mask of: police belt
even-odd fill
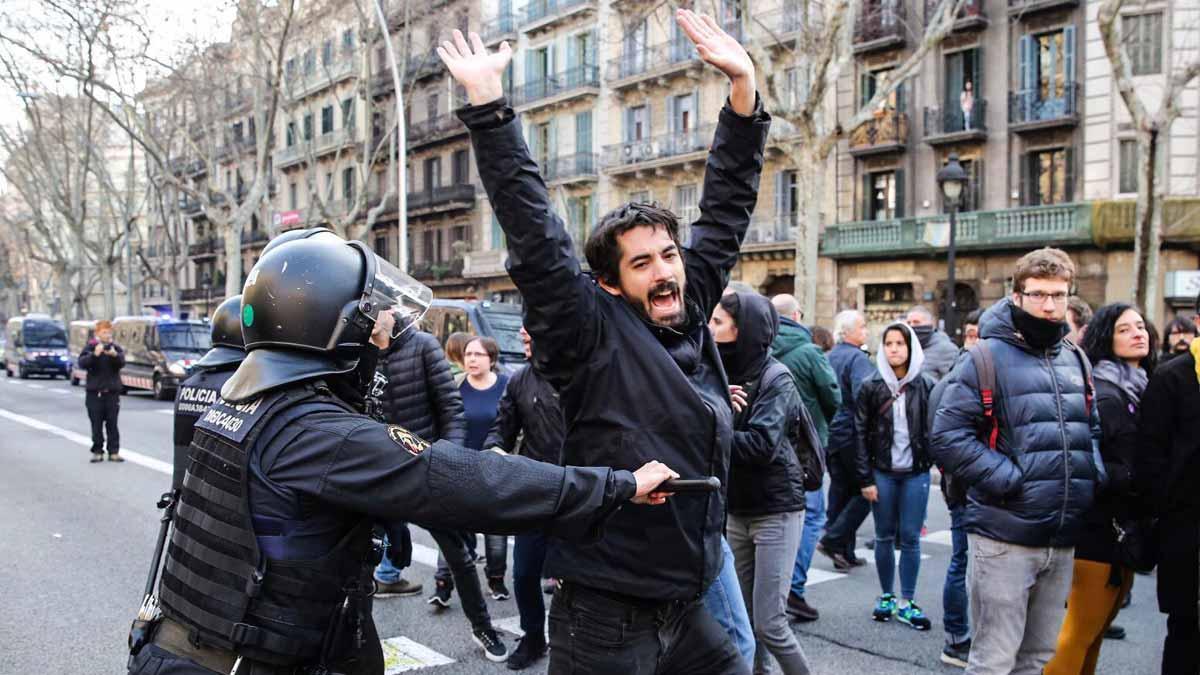
[[[315,671],[307,667],[281,667],[245,659],[238,664],[238,654],[233,651],[211,645],[197,646],[191,641],[192,630],[168,617],[163,617],[152,641],[155,645],[176,655],[190,660],[202,667],[223,674],[234,674],[235,663],[238,667],[235,675],[301,675]]]

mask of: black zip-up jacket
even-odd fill
[[[466,424],[461,396],[451,374],[449,364],[435,336],[412,329],[401,336],[387,351],[379,369],[388,381],[381,398],[386,421],[403,427],[427,441],[446,440],[456,444],[464,444],[466,437]]]
[[[859,485],[863,487],[875,485],[874,469],[892,472],[892,447],[894,438],[894,416],[891,403],[892,395],[882,375],[877,373],[862,383],[856,403],[855,416],[856,440],[856,474]],[[929,450],[928,415],[928,403],[933,384],[929,376],[921,375],[910,381],[904,391],[906,412],[913,466],[908,471],[915,473],[928,471],[933,463]]]
[[[1108,480],[1106,489],[1097,495],[1096,501],[1084,517],[1084,523],[1075,551],[1075,558],[1097,562],[1116,563],[1116,536],[1112,524],[1114,518],[1126,518],[1143,513],[1140,497],[1133,490],[1133,464],[1144,442],[1137,425],[1137,405],[1117,384],[1095,377],[1096,401],[1103,435],[1100,442],[1100,450]]]
[[[120,379],[120,370],[125,366],[125,356],[123,348],[114,342],[110,344],[116,350],[116,357],[103,353],[97,357],[93,352],[99,342],[92,338],[82,350],[77,362],[79,367],[87,372],[86,385],[86,390],[109,393],[122,391],[122,385]]]
[[[498,447],[510,453],[522,455],[538,461],[561,464],[561,455],[565,433],[565,426],[558,394],[548,382],[538,374],[531,365],[525,365],[509,381],[499,402],[497,416],[483,446],[484,450]],[[518,450],[518,437],[523,433],[521,437]]]
[[[728,281],[755,206],[770,118],[758,103],[752,116],[743,118],[725,106],[708,157],[698,217],[683,255],[686,272],[685,298],[690,321],[683,331],[653,326],[626,300],[609,294],[581,270],[562,220],[553,211],[548,191],[526,146],[512,109],[502,99],[482,106],[469,106],[458,113],[470,130],[482,183],[508,242],[507,270],[526,301],[526,328],[536,343],[535,366],[559,391],[568,431],[563,456],[566,465],[595,465],[634,470],[649,460],[660,460],[684,477],[716,476],[726,484],[733,423],[727,381],[706,321]],[[624,595],[658,601],[698,599],[714,578],[722,562],[721,539],[725,516],[724,494],[677,495],[661,506],[626,505],[608,522],[606,536],[595,544],[555,543],[546,560],[545,575]]]

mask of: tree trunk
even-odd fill
[[[79,317],[74,310],[76,295],[71,280],[71,271],[67,265],[55,265],[54,270],[55,281],[58,287],[58,292],[60,299],[60,308],[64,322],[67,323]],[[31,312],[32,310],[32,300],[31,302]]]
[[[226,258],[226,273],[224,297],[231,297],[241,293],[242,281],[241,234],[244,226],[240,223],[231,222],[224,227],[224,247]]]
[[[1161,137],[1156,128],[1138,133],[1138,143],[1140,151],[1137,186],[1138,190],[1135,215],[1135,257],[1134,302],[1143,310],[1146,322],[1156,322],[1158,313],[1158,274],[1162,223],[1160,182],[1156,169]]]
[[[794,281],[794,294],[799,303],[805,319],[810,322],[815,321],[817,308],[816,293],[819,265],[819,237],[821,222],[821,199],[824,183],[823,161],[815,156],[811,143],[806,142],[797,146],[797,195],[805,202],[800,206],[801,214],[797,224]]]
[[[112,259],[108,258],[99,264],[99,271],[104,304],[104,317],[110,320],[117,315],[115,292],[115,266]]]

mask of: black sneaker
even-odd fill
[[[962,668],[967,668],[969,663],[969,656],[971,644],[971,639],[965,641],[957,644],[949,644],[945,645],[940,657],[941,661],[946,664]]]
[[[786,611],[790,620],[796,623],[816,621],[819,617],[819,612],[808,604],[803,596],[799,596],[790,591],[787,600]]]
[[[472,631],[472,638],[483,650],[486,658],[490,661],[499,663],[507,660],[509,656],[509,652],[507,648],[504,644],[495,630],[491,628]]]
[[[376,597],[406,597],[418,595],[423,591],[423,584],[415,583],[401,578],[394,582],[385,582],[375,579]]]
[[[1123,627],[1114,624],[1109,626],[1105,631],[1102,637],[1107,640],[1123,640],[1126,636],[1126,631]]]
[[[853,552],[849,552],[845,557],[847,561],[851,567],[860,567],[864,566],[868,564],[866,560],[862,558],[857,557]]]
[[[444,609],[450,607],[450,600],[453,588],[449,583],[438,581],[436,584],[435,593],[427,599],[427,604],[433,605],[437,609]]]
[[[852,563],[842,554],[835,551],[827,547],[822,543],[818,543],[817,547],[817,551],[829,558],[833,563],[836,570],[843,571],[849,570],[853,567]]]
[[[499,578],[492,578],[488,579],[488,586],[493,600],[501,601],[510,598],[510,591],[505,586],[503,578]]]
[[[508,658],[506,664],[508,670],[522,670],[532,665],[547,654],[547,647],[544,641],[535,642],[523,636],[519,641],[517,646]]]

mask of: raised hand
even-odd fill
[[[747,117],[753,113],[756,99],[755,67],[749,55],[738,41],[723,30],[711,16],[698,14],[682,8],[677,10],[676,19],[680,27],[695,45],[701,58],[723,72],[730,80],[732,85],[730,104],[737,113]]]
[[[501,43],[496,52],[489,52],[478,34],[473,32],[469,33],[470,45],[460,30],[453,30],[453,41],[445,41],[438,47],[437,52],[457,82],[463,86],[472,105],[481,105],[495,100],[503,96],[502,74],[513,56],[507,41]]]

